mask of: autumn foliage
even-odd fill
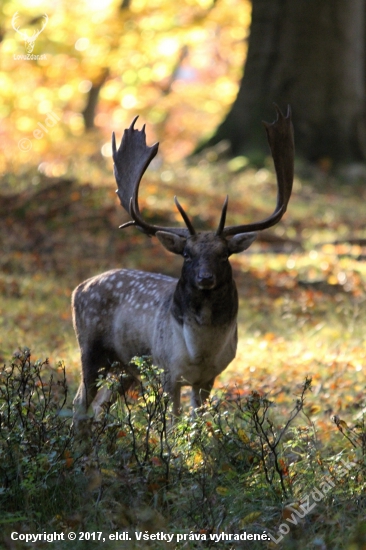
[[[361,549],[365,543],[364,518],[366,285],[365,189],[358,177],[334,179],[325,163],[316,168],[297,165],[294,192],[286,215],[278,226],[259,235],[251,250],[231,260],[239,294],[239,344],[237,357],[217,381],[210,404],[198,417],[191,418],[187,396],[183,396],[184,415],[173,429],[170,423],[170,404],[161,387],[159,373],[146,359],[136,358],[142,373],[140,390],[122,397],[92,429],[92,452],[75,441],[71,426],[71,402],[79,381],[80,357],[72,327],[70,300],[71,292],[81,281],[105,270],[120,267],[143,269],[178,276],[182,260],[165,252],[158,243],[131,228],[119,232],[118,226],[127,221],[115,195],[110,146],[111,130],[119,136],[137,112],[147,127],[148,144],[161,140],[160,153],[140,187],[143,215],[153,223],[172,225],[182,223],[172,200],[177,194],[198,229],[215,229],[224,198],[229,193],[228,224],[239,224],[263,218],[273,210],[276,198],[275,178],[270,159],[259,169],[247,157],[224,158],[225,144],[184,160],[201,138],[214,129],[235,96],[243,62],[250,19],[249,2],[237,0],[211,2],[206,0],[107,2],[63,2],[64,11],[48,5],[43,10],[11,0],[1,4],[4,25],[0,79],[3,156],[0,161],[0,294],[1,322],[0,373],[0,535],[5,548],[10,548],[8,534],[15,527],[20,530],[134,529],[202,533],[267,531],[277,537],[279,526],[301,510],[301,499],[328,478],[335,484],[330,493],[284,537],[283,548],[304,547]],[[47,57],[32,62],[17,57],[25,54],[24,39],[12,28],[13,13],[18,12],[17,24],[30,35],[41,23],[44,10],[49,20],[34,44],[34,54]],[[357,464],[346,477],[338,473],[342,459]],[[97,90],[95,110],[89,105]],[[107,382],[118,386],[118,376]]]

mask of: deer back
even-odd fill
[[[112,270],[87,280],[76,288],[73,294],[73,300],[74,324],[81,347],[89,345],[91,341],[97,340],[106,349],[114,350],[119,357],[121,361],[128,363],[134,355],[147,355],[151,353],[153,335],[157,317],[161,315],[160,311],[161,305],[165,300],[171,300],[177,280],[173,278],[163,275],[132,270]]]

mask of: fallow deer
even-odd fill
[[[192,386],[191,403],[194,410],[202,405],[208,397],[216,378],[235,357],[237,344],[237,326],[238,296],[228,256],[246,250],[256,238],[257,232],[277,224],[285,213],[292,191],[294,156],[293,134],[290,107],[285,117],[277,107],[277,119],[273,124],[264,123],[276,171],[278,191],[276,208],[272,214],[261,222],[225,227],[228,196],[225,200],[217,230],[197,232],[177,199],[175,203],[187,228],[165,227],[149,224],[141,215],[138,200],[139,185],[144,172],[158,151],[158,143],[149,148],[146,144],[145,125],[140,131],[134,128],[137,116],[125,131],[120,145],[117,151],[114,133],[112,139],[115,178],[118,186],[117,192],[122,206],[133,219],[120,227],[135,226],[149,236],[156,236],[168,251],[183,256],[183,266],[179,279],[159,274],[127,269],[115,269],[89,279],[75,289],[72,300],[74,325],[81,352],[82,378],[74,403],[74,424],[76,428],[87,418],[87,408],[93,403],[94,414],[99,413],[102,403],[111,396],[105,388],[95,399],[97,392],[96,381],[100,370],[118,361],[121,370],[125,371],[123,392],[133,384],[137,376],[136,368],[129,363],[134,356],[150,355],[154,364],[163,369],[163,384],[173,401],[173,415],[179,415],[181,386]]]

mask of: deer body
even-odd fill
[[[186,247],[196,252],[196,258],[187,257],[180,280],[162,275],[132,270],[113,270],[87,280],[76,288],[73,294],[74,324],[82,355],[83,379],[74,404],[80,415],[84,416],[96,393],[95,381],[99,370],[118,361],[123,369],[130,374],[126,384],[132,384],[138,373],[129,363],[134,356],[151,355],[153,362],[164,370],[164,386],[173,398],[173,414],[178,415],[180,406],[180,388],[185,385],[192,386],[192,408],[198,408],[209,394],[216,376],[222,372],[235,356],[237,344],[237,324],[238,296],[228,257],[229,245],[219,237],[203,233],[193,237]],[[255,233],[243,235],[236,247],[247,248],[255,238]],[[207,258],[196,250],[211,240],[210,252]],[[108,392],[104,392],[103,397],[96,404],[95,412],[98,413],[103,400],[109,398]],[[215,255],[212,249],[212,243],[216,244]]]
[[[134,356],[151,355],[154,364],[164,369],[163,385],[173,400],[173,415],[179,415],[181,386],[188,385],[192,387],[191,403],[194,409],[202,405],[209,395],[217,375],[221,373],[235,357],[237,344],[237,326],[238,296],[228,256],[246,250],[256,238],[256,231],[277,223],[285,211],[292,189],[293,146],[290,116],[284,117],[281,112],[275,124],[266,126],[275,165],[279,188],[277,206],[272,216],[259,223],[225,228],[226,199],[217,231],[196,232],[177,199],[176,204],[188,229],[158,227],[147,224],[140,215],[137,196],[139,183],[147,166],[157,151],[157,146],[147,147],[144,132],[133,129],[134,121],[125,134],[118,152],[113,141],[116,180],[121,203],[134,219],[123,226],[136,225],[149,235],[155,235],[168,251],[183,256],[184,260],[179,279],[158,274],[126,269],[113,270],[87,280],[75,289],[72,300],[74,325],[81,352],[82,380],[74,401],[74,424],[76,428],[85,418],[90,403],[97,415],[104,401],[110,398],[110,392],[104,389],[97,395],[96,381],[100,370],[117,361],[127,374],[123,379],[124,391],[137,379],[136,367],[129,363]],[[278,150],[281,143],[290,151],[288,157]]]
[[[209,306],[202,299],[202,309],[195,312],[185,312],[183,318],[176,317],[174,304],[175,290],[179,280],[138,271],[119,270],[109,272],[91,279],[77,288],[74,294],[75,328],[80,340],[80,347],[88,356],[88,349],[93,350],[93,345],[96,341],[103,354],[99,362],[95,360],[95,354],[90,352],[91,360],[88,371],[92,368],[98,370],[116,361],[120,362],[122,367],[134,377],[138,375],[129,364],[133,356],[151,355],[154,364],[159,365],[165,372],[164,386],[173,398],[174,413],[178,415],[179,401],[173,397],[179,393],[179,388],[183,385],[198,386],[203,390],[225,368],[235,356],[236,346],[236,314],[221,325],[218,320],[215,326],[211,326],[209,322],[212,316]],[[101,317],[95,313],[99,305],[107,313]],[[197,395],[192,404],[196,409],[200,404]],[[89,393],[89,400],[95,393],[91,387]],[[84,342],[82,335],[88,333],[88,338]]]

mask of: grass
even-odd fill
[[[364,407],[366,318],[363,210],[366,192],[360,184],[346,185],[318,171],[296,181],[288,213],[277,227],[264,233],[247,253],[233,258],[232,263],[240,297],[238,356],[215,383],[215,398],[203,417],[195,422],[184,416],[177,428],[166,435],[159,420],[151,420],[152,441],[144,440],[148,402],[132,401],[132,421],[126,425],[126,402],[107,413],[105,434],[95,429],[95,453],[87,458],[77,447],[68,430],[70,406],[79,379],[79,354],[71,323],[70,300],[72,289],[85,278],[114,267],[131,267],[178,275],[181,261],[162,250],[160,245],[131,229],[117,231],[125,218],[114,195],[115,186],[110,172],[91,184],[85,171],[66,180],[49,180],[35,173],[22,174],[20,183],[13,175],[4,176],[1,199],[3,253],[0,259],[1,327],[0,356],[9,369],[14,351],[29,346],[33,359],[48,357],[52,367],[64,361],[69,392],[59,439],[67,442],[67,454],[51,460],[55,473],[53,485],[36,476],[26,489],[27,503],[2,501],[5,507],[3,545],[10,549],[9,530],[30,531],[152,531],[153,527],[171,533],[233,533],[270,531],[276,538],[283,523],[291,527],[278,547],[301,548],[363,549],[366,544],[363,464],[365,443],[362,423]],[[231,172],[224,160],[212,165],[203,155],[197,165],[167,166],[148,174],[142,185],[142,203],[150,220],[168,223],[180,222],[173,208],[173,196],[177,193],[198,227],[216,227],[224,194],[230,193],[228,225],[265,217],[275,202],[275,180],[271,168]],[[335,487],[296,525],[287,522],[303,497],[324,482],[330,475]],[[181,540],[176,548],[230,547],[231,541],[217,541]],[[307,391],[298,416],[284,431],[308,375],[312,377],[312,391]],[[239,548],[276,548],[275,542],[241,541],[234,542]],[[348,476],[340,476],[341,459],[357,463]],[[265,413],[263,428],[273,438],[267,440],[255,418],[256,408]],[[281,434],[281,441],[273,452],[270,442]],[[151,390],[151,381],[147,395],[161,395],[158,389]],[[133,541],[136,548],[146,548],[146,542]],[[110,547],[123,547],[124,542],[110,543]],[[133,447],[133,434],[142,447]],[[163,434],[167,447],[159,447]],[[54,503],[45,508],[45,498]],[[72,546],[83,548],[83,540]],[[140,450],[149,456],[141,459]],[[188,399],[183,400],[188,413]]]

